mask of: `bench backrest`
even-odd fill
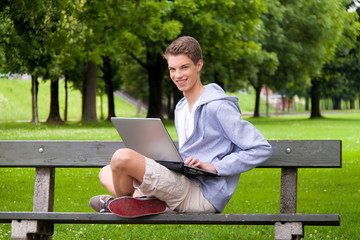
[[[34,201],[33,212],[44,212],[53,211],[54,200],[55,174],[55,167],[71,168],[78,167],[102,167],[109,164],[112,155],[117,149],[125,147],[122,141],[0,141],[0,167],[36,167],[36,179],[34,189]],[[337,140],[281,140],[277,141],[269,141],[273,148],[273,154],[271,158],[258,167],[271,168],[281,168],[280,213],[288,213],[292,214],[297,212],[297,184],[298,168],[308,167],[325,168],[340,168],[342,164],[342,152],[341,141]]]
[[[72,167],[102,167],[109,164],[112,155],[117,149],[125,147],[123,141],[44,141],[0,141],[0,167]],[[342,165],[342,146],[341,140],[270,140],[269,142],[273,148],[273,154],[271,158],[258,167],[275,168],[282,168],[286,167],[297,168],[328,168],[340,168]]]

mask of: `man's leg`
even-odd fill
[[[138,191],[135,191],[133,184],[133,180],[136,179],[138,183],[142,183],[145,172],[146,166],[146,161],[144,157],[140,154],[130,149],[120,149],[113,154],[110,165],[103,167],[99,174],[99,178],[101,183],[110,193],[116,197],[128,196],[139,197],[141,196]],[[109,212],[109,203],[114,200],[114,197],[107,195],[98,195],[93,197],[89,200],[89,204],[91,208],[98,212]]]
[[[112,173],[110,165],[107,165],[100,170],[99,174],[99,178],[100,182],[103,186],[103,187],[109,191],[109,193],[113,195],[114,196],[116,196],[113,184]]]
[[[104,188],[108,190],[111,195],[116,196],[115,190],[114,187],[112,173],[111,166],[109,165],[107,165],[100,170],[99,177],[100,181]],[[136,190],[135,191],[132,197],[142,197],[143,195]]]
[[[135,190],[133,186],[133,180],[136,179],[141,185],[145,173],[146,165],[145,157],[133,150],[125,148],[116,151],[113,156],[111,160],[110,166],[113,186],[107,189],[117,197],[126,196],[132,196]]]

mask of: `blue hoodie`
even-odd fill
[[[258,130],[250,123],[242,119],[237,97],[227,96],[221,87],[215,84],[205,85],[205,89],[201,96],[199,105],[195,111],[194,124],[194,130],[191,136],[187,139],[179,150],[181,156],[184,160],[191,156],[203,162],[212,163],[215,167],[220,177],[209,177],[197,176],[192,178],[199,183],[204,197],[215,207],[218,212],[222,212],[235,191],[239,180],[240,174],[254,168],[269,158],[272,153],[272,147]],[[175,111],[175,127],[178,129],[177,113],[188,101],[184,98],[178,102]]]

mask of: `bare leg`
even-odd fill
[[[99,176],[100,182],[109,192],[111,194],[115,196],[116,195],[115,192],[114,185],[113,187],[112,173],[110,165],[108,165],[106,166],[100,170]]]
[[[114,187],[112,173],[111,166],[109,165],[107,165],[100,170],[99,177],[101,183],[109,192],[111,194],[114,196],[116,196],[115,190]],[[132,197],[140,197],[143,195],[136,190],[135,191]]]
[[[133,180],[135,179],[141,184],[145,173],[146,163],[144,156],[130,149],[123,148],[125,149],[120,149],[115,152],[112,158],[110,166],[104,167],[100,172],[99,176],[100,180],[103,185],[109,192],[117,197],[124,196],[134,196],[138,195],[133,186]]]

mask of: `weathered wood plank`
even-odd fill
[[[125,147],[123,142],[119,141],[0,141],[0,167],[101,167],[109,164],[112,155],[117,149]],[[341,140],[273,140],[269,143],[273,146],[273,156],[259,167],[272,167],[276,168],[283,167],[341,167],[342,163],[342,153]]]
[[[36,167],[101,167],[109,164],[112,155],[117,149],[125,147],[122,141],[0,141],[0,167]]]
[[[311,168],[323,167],[340,168],[342,167],[342,140],[274,140],[269,142],[273,148],[273,154],[271,158],[267,161],[263,163],[261,167],[288,167]]]
[[[82,223],[107,224],[199,224],[228,225],[273,225],[277,222],[301,222],[305,225],[340,226],[340,218],[338,214],[164,214],[135,218],[124,218],[114,214],[86,213],[69,213],[51,212],[47,213],[31,212],[0,212],[0,223],[8,223],[12,220],[37,220],[55,223],[82,224]]]

